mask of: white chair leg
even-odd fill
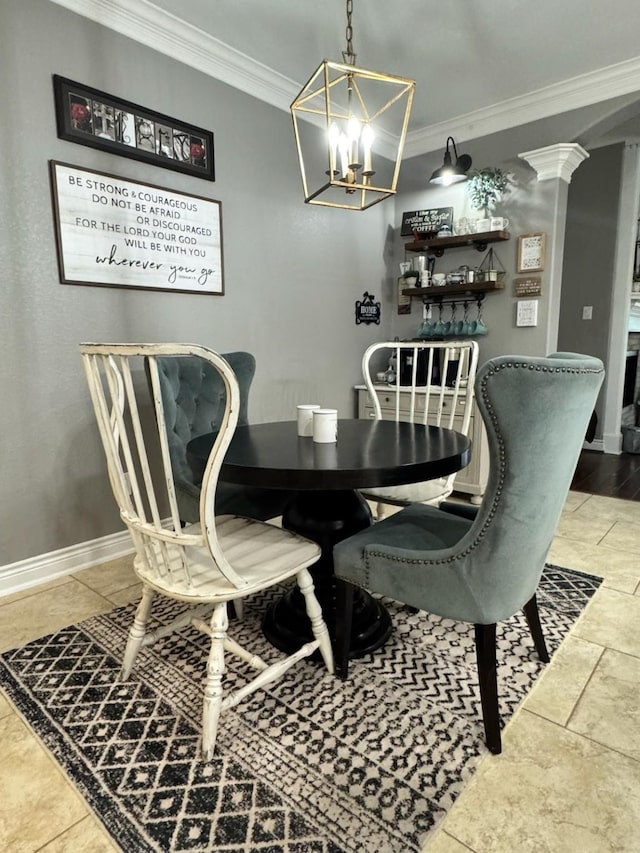
[[[228,625],[228,619],[226,602],[216,605],[210,620],[212,639],[207,668],[207,674],[204,692],[203,713],[202,748],[202,757],[205,762],[212,760],[222,702],[222,680],[224,672],[224,646]]]
[[[305,600],[306,611],[310,619],[313,636],[319,644],[319,649],[327,669],[332,675],[334,672],[334,662],[331,642],[327,626],[324,620],[322,610],[316,597],[312,577],[306,568],[297,572],[297,582]]]
[[[120,681],[125,681],[128,679],[138,653],[143,643],[146,631],[146,626],[149,616],[154,596],[154,590],[143,584],[142,597],[137,609],[133,624],[129,632],[127,643],[120,675]]]

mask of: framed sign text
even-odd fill
[[[95,285],[222,295],[224,291],[223,271],[221,203],[216,200],[170,190],[50,160],[50,169],[60,277],[61,283]]]
[[[426,234],[436,232],[445,224],[452,229],[453,223],[453,207],[445,207],[406,212],[402,214],[401,236],[413,236],[415,232],[424,233]]]

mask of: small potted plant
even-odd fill
[[[419,276],[419,272],[413,269],[409,269],[402,274],[403,279],[404,283],[407,287],[416,287],[418,280]]]
[[[472,209],[483,210],[484,218],[488,218],[490,210],[509,188],[510,179],[502,170],[496,167],[485,167],[471,172],[466,186]]]

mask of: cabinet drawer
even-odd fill
[[[396,397],[394,393],[381,390],[378,395],[379,402],[383,413],[386,409],[395,416]],[[411,408],[411,396],[409,392],[405,393],[400,392],[399,413],[409,413]],[[428,412],[433,413],[437,412],[440,404],[440,393],[436,391],[430,394]],[[415,404],[415,409],[420,415],[424,410],[424,395],[416,393]],[[453,404],[453,395],[445,395],[442,404],[443,412],[450,412]],[[456,403],[456,414],[462,416],[465,408],[465,398],[458,396]],[[363,392],[363,403],[366,408],[373,407],[373,403],[368,392]]]

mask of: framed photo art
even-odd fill
[[[211,132],[62,77],[54,74],[53,79],[58,137],[62,139],[150,163],[159,166],[214,181],[214,138]]]

